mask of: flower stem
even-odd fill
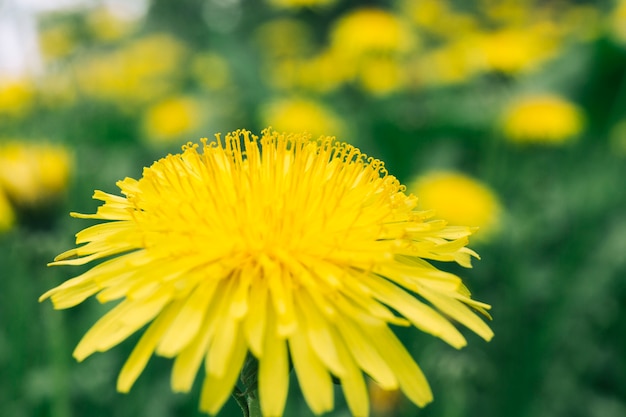
[[[248,408],[249,413],[249,417],[262,417],[262,416],[258,394],[255,390],[247,393],[246,397]]]
[[[252,355],[248,355],[241,372],[240,377],[243,388],[243,390],[236,385],[232,394],[241,409],[244,417],[262,417],[258,395],[257,384],[258,362]]]
[[[243,415],[243,417],[250,417],[250,415],[248,403],[245,397],[245,395],[236,385],[232,394],[232,395],[240,407],[242,411]]]

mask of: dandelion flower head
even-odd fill
[[[13,209],[4,191],[0,187],[0,233],[6,232],[11,229],[15,222],[15,214]]]
[[[450,320],[457,321],[488,341],[493,333],[477,314],[490,306],[473,300],[458,276],[431,267],[427,260],[454,261],[468,268],[475,253],[466,247],[471,228],[447,225],[443,220],[428,220],[429,214],[415,211],[416,197],[406,194],[396,178],[388,174],[381,161],[368,157],[355,148],[326,136],[312,141],[307,135],[278,133],[267,129],[260,138],[247,131],[237,131],[198,146],[188,143],[180,154],[169,155],[144,170],[142,178],[118,181],[122,196],[96,191],[93,197],[104,202],[94,214],[71,214],[79,218],[106,220],[77,233],[77,247],[59,255],[51,265],[77,265],[109,258],[86,272],[45,293],[40,299],[51,298],[56,308],[69,308],[94,295],[101,303],[122,299],[88,331],[73,353],[78,360],[111,348],[150,322],[117,379],[119,391],[128,392],[153,354],[174,358],[171,384],[174,391],[188,392],[203,362],[205,369],[199,408],[213,415],[219,411],[233,389],[248,352],[258,359],[258,392],[262,414],[269,417],[283,415],[292,363],[306,402],[316,415],[333,409],[333,377],[338,378],[353,416],[368,416],[369,409],[365,372],[385,390],[401,389],[413,403],[423,407],[433,396],[423,373],[389,326],[411,324],[459,349],[467,342]]]
[[[72,155],[64,146],[45,143],[30,143],[18,140],[11,140],[0,146],[0,185],[12,201],[24,206],[34,206],[40,203],[54,199],[61,195],[67,187],[70,178],[73,165]]]
[[[274,126],[277,130],[286,131],[296,131],[299,129],[316,136],[328,131],[341,132],[345,130],[341,118],[330,109],[321,103],[311,99],[300,97],[286,98],[270,102],[261,109],[261,117],[265,124]]]
[[[561,144],[573,139],[582,131],[584,123],[583,112],[579,107],[563,98],[552,94],[538,94],[521,98],[511,104],[505,111],[502,117],[502,125],[503,131],[507,138],[515,142],[528,143]]]
[[[407,24],[397,16],[392,13],[382,9],[370,8],[362,8],[351,12],[339,18],[332,29],[331,34],[331,45],[340,54],[344,54],[350,57],[359,57],[365,54],[374,53],[403,53],[407,52],[416,46],[417,40]]]
[[[479,228],[475,237],[480,238],[486,238],[497,230],[501,206],[495,193],[486,185],[475,179],[460,173],[448,171],[438,171],[419,176],[409,185],[408,189],[420,198],[418,207],[431,209],[435,211],[435,217],[444,219],[451,224],[475,226]]]
[[[161,142],[166,143],[192,133],[200,127],[203,113],[201,103],[197,100],[191,97],[183,96],[173,96],[160,101],[149,107],[146,111],[143,120],[143,130],[147,138],[155,142]]]

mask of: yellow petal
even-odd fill
[[[288,357],[286,345],[286,341],[278,337],[276,333],[276,318],[272,308],[268,308],[267,315],[267,329],[265,335],[263,351],[263,355],[259,360],[258,383],[258,390],[261,406],[262,413],[264,417],[279,417],[283,415],[285,405],[288,391],[289,379]]]
[[[117,384],[118,391],[123,392],[128,392],[146,365],[152,355],[157,344],[169,327],[179,311],[181,305],[181,301],[175,301],[162,311],[144,333],[130,355],[123,367],[118,377]]]
[[[235,336],[232,353],[227,366],[223,375],[219,377],[213,374],[207,374],[202,387],[200,401],[200,409],[207,412],[212,415],[217,414],[232,392],[245,360],[248,351],[240,328],[237,324],[234,330]]]
[[[422,371],[402,344],[388,327],[383,326],[381,327],[372,329],[372,341],[380,353],[385,355],[385,359],[394,372],[402,390],[409,399],[420,407],[422,407],[433,400],[432,393],[429,385]]]
[[[316,303],[314,303],[308,294],[303,291],[298,291],[295,296],[295,304],[304,320],[303,326],[306,332],[309,341],[315,353],[320,359],[335,375],[339,376],[344,374],[345,370],[338,356],[330,330],[331,324],[320,312]]]
[[[217,283],[212,281],[205,281],[196,288],[185,300],[183,305],[179,311],[177,316],[168,330],[162,338],[157,348],[157,353],[162,356],[168,357],[172,357],[177,354],[195,338],[204,320],[205,314],[213,298]]]

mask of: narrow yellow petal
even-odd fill
[[[200,409],[212,415],[217,414],[232,392],[245,360],[248,351],[239,325],[236,325],[235,331],[235,340],[233,344],[233,350],[224,374],[220,377],[213,374],[207,374],[202,387],[200,401]]]
[[[373,276],[368,276],[363,278],[363,282],[370,287],[377,298],[394,309],[407,318],[418,328],[433,335],[442,339],[452,346],[459,348],[465,346],[466,340],[462,335],[449,321],[434,310],[394,284],[381,277]]]
[[[123,367],[118,377],[117,384],[117,390],[121,392],[128,392],[145,367],[153,353],[156,346],[162,336],[167,330],[176,316],[181,306],[181,301],[175,301],[166,307],[156,318],[144,333],[128,358]]]
[[[207,351],[218,326],[218,320],[215,319],[223,309],[223,300],[215,299],[209,305],[201,325],[201,330],[196,333],[196,337],[180,352],[176,358],[172,374],[172,387],[174,391],[185,392],[191,389],[197,372],[200,366],[202,361],[206,356]],[[220,281],[214,294],[220,294],[226,283]]]
[[[96,293],[100,289],[93,281],[81,276],[79,276],[67,281],[61,285],[50,290],[45,293],[39,298],[39,302],[43,301],[48,298],[51,298],[55,309],[64,309],[72,307],[80,303],[90,296]]]
[[[216,286],[216,282],[212,281],[205,281],[196,288],[186,299],[176,318],[161,340],[157,348],[157,353],[162,356],[168,357],[172,357],[177,354],[195,338],[204,320],[205,314],[208,307],[212,301]]]
[[[357,365],[346,347],[334,329],[331,330],[336,347],[338,355],[344,367],[345,371],[344,375],[339,377],[346,401],[351,412],[354,417],[367,417],[369,414],[369,400],[367,387],[361,370]]]
[[[338,356],[330,330],[331,324],[322,314],[318,309],[318,307],[308,294],[303,291],[299,291],[294,295],[296,305],[300,312],[299,314],[305,319],[303,325],[308,337],[309,342],[316,354],[320,359],[335,375],[340,376],[345,373],[344,367]]]
[[[155,317],[171,299],[168,293],[163,293],[149,299],[140,301],[126,300],[121,303],[95,323],[84,336],[74,350],[74,357],[80,362],[95,351],[105,351],[116,345],[126,338]]]
[[[332,379],[328,370],[318,358],[312,350],[305,334],[301,331],[296,331],[289,337],[289,345],[291,356],[300,387],[307,403],[311,409],[316,414],[321,414],[326,412],[332,410],[334,400]]]
[[[339,316],[335,322],[335,324],[348,350],[360,368],[370,375],[383,389],[390,390],[398,388],[398,382],[393,371],[388,365],[383,357],[376,349],[370,340],[372,336],[367,331],[372,324],[358,323],[346,317]],[[385,324],[381,322],[378,326],[384,326]]]
[[[372,342],[376,347],[381,355],[383,355],[398,380],[400,387],[405,394],[412,402],[421,407],[432,401],[432,392],[426,378],[417,364],[401,343],[389,328],[385,326],[371,328]]]
[[[258,391],[260,399],[262,413],[264,417],[279,417],[283,415],[285,405],[288,391],[289,381],[288,354],[285,340],[278,337],[276,333],[276,318],[272,308],[268,308],[267,315],[267,324],[264,341],[263,355],[259,360],[258,383]]]
[[[484,339],[488,341],[493,337],[493,332],[486,323],[482,320],[464,304],[453,298],[436,292],[429,289],[423,288],[419,293],[437,308],[452,318],[465,326]]]
[[[267,299],[268,292],[267,288],[263,282],[259,282],[259,280],[255,280],[252,284],[250,295],[250,310],[245,317],[244,326],[244,333],[248,344],[253,354],[257,357],[261,357],[263,353],[263,336],[265,332],[266,323]]]

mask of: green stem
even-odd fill
[[[246,397],[248,408],[249,413],[249,417],[262,417],[259,398],[256,391],[252,391],[247,393]]]
[[[245,397],[245,395],[236,385],[232,394],[234,398],[240,407],[242,411],[243,415],[243,417],[250,417],[249,409],[248,407],[248,403]]]

